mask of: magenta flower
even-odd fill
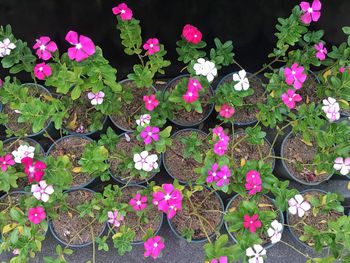
[[[300,5],[301,8],[304,13],[301,17],[302,22],[306,24],[310,24],[311,22],[312,21],[317,22],[319,19],[321,15],[321,11],[320,13],[321,7],[321,2],[318,0],[313,0],[311,7],[310,4],[307,2],[301,2]]]
[[[190,78],[188,84],[188,90],[191,86],[191,89],[197,91],[198,93],[198,91],[203,89],[202,86],[198,80],[193,78]]]
[[[216,163],[215,162],[212,166],[211,170],[208,170],[208,175],[206,179],[207,184],[208,183],[212,183],[213,181],[217,182],[220,179],[217,173],[218,173],[218,164]]]
[[[37,162],[33,163],[33,159],[29,157],[26,157],[22,159],[21,162],[24,166],[24,171],[27,176],[30,183],[31,183],[34,181],[39,183],[44,175],[46,167],[46,164],[40,161],[35,161]]]
[[[301,88],[303,83],[305,82],[307,75],[303,73],[304,71],[304,67],[300,66],[296,63],[294,63],[291,67],[291,68],[286,67],[284,71],[284,74],[286,79],[286,83],[289,85],[293,85],[295,89],[299,89]]]
[[[144,210],[147,206],[147,196],[141,196],[141,194],[139,193],[137,193],[134,198],[133,198],[129,201],[129,205],[133,207],[132,208],[136,211],[139,211]]]
[[[171,184],[163,184],[162,186],[162,190],[153,193],[153,198],[152,203],[157,206],[159,210],[165,212],[163,213],[167,213],[169,219],[170,219],[175,216],[175,215],[177,211],[182,209],[182,200],[183,198],[181,193],[178,189],[174,189],[173,185]]]
[[[214,153],[220,156],[223,156],[227,150],[228,148],[228,144],[224,142],[220,141],[214,144]]]
[[[232,116],[235,112],[234,108],[226,104],[223,105],[222,105],[220,110],[219,115],[224,118],[225,118],[229,119],[228,118],[232,117]]]
[[[124,220],[124,216],[119,213],[118,210],[113,210],[115,211],[109,211],[108,214],[108,219],[109,217],[108,222],[114,227],[119,227],[121,222],[122,221]]]
[[[340,67],[339,70],[340,73],[344,73],[345,71],[345,67]],[[350,72],[350,66],[349,66],[347,68]]]
[[[94,105],[98,105],[103,103],[103,98],[105,97],[105,93],[102,91],[100,91],[96,93],[90,92],[88,93],[88,97],[91,101],[91,104]]]
[[[295,107],[296,102],[300,102],[302,99],[300,95],[295,93],[295,91],[290,89],[286,92],[288,93],[283,93],[281,97],[284,104],[290,108],[290,109],[294,109]]]
[[[144,143],[147,145],[151,143],[153,142],[151,141],[158,141],[159,139],[159,129],[158,127],[154,127],[148,126],[144,128],[140,134],[141,138],[144,139]]]
[[[49,60],[52,56],[51,52],[52,53],[55,52],[57,50],[57,46],[55,42],[51,41],[51,40],[49,37],[45,36],[41,36],[40,38],[36,40],[36,42],[33,47],[33,49],[37,49],[36,53],[39,59],[45,60]]]
[[[217,174],[219,178],[219,179],[216,185],[219,187],[223,186],[224,185],[228,185],[229,183],[229,178],[231,174],[229,169],[226,165],[222,165],[224,166],[221,166],[220,170]]]
[[[51,67],[44,62],[37,64],[34,68],[34,74],[39,80],[43,80],[47,77],[48,77],[52,74],[52,70]]]
[[[220,139],[223,137],[226,138],[226,136],[228,137],[225,133],[223,128],[220,126],[215,127],[212,131],[213,135],[213,138],[214,140],[216,135],[221,141],[224,141]]]
[[[186,41],[190,43],[197,44],[201,41],[202,37],[202,33],[195,27],[189,24],[188,24],[186,25],[185,25],[182,32],[182,36],[186,39]]]
[[[213,259],[209,262],[212,263],[228,263],[228,259],[227,256],[221,256],[217,259]]]
[[[325,46],[324,48],[324,45],[321,41],[320,43],[315,45],[314,48],[316,49],[317,53],[316,52],[316,57],[322,61],[323,60],[326,58],[327,50]]]
[[[261,179],[260,174],[258,171],[252,170],[246,174],[246,182],[245,187],[248,192],[249,195],[253,195],[261,191],[262,189],[262,183]]]
[[[68,49],[68,56],[71,60],[75,60],[79,62],[86,59],[95,53],[95,46],[93,42],[90,38],[83,35],[79,36],[77,32],[73,31],[69,31],[66,36],[65,39],[67,41],[72,45],[75,46]]]
[[[8,166],[12,166],[15,165],[15,161],[13,160],[11,155],[10,154],[6,154],[5,156],[0,157],[0,162],[1,168],[3,172],[6,172],[8,168]]]
[[[144,244],[145,253],[144,251],[144,257],[148,257],[150,256],[154,259],[158,258],[158,257],[161,253],[161,252],[165,247],[165,245],[160,236],[150,237]]]
[[[151,111],[152,111],[157,107],[159,103],[158,100],[157,100],[155,95],[151,95],[149,96],[145,95],[143,98],[144,103],[145,101],[145,106],[146,110]]]
[[[189,86],[187,91],[183,96],[184,101],[187,103],[191,103],[197,100],[199,96],[197,89],[192,86]]]
[[[38,207],[31,208],[29,209],[28,214],[28,218],[30,222],[34,224],[38,224],[44,220],[45,220],[46,216],[46,214],[44,208],[40,206],[36,206]]]
[[[120,14],[120,17],[122,21],[124,21],[131,20],[133,16],[132,10],[129,8],[128,7],[125,3],[122,3],[117,6],[112,8],[112,11],[114,15],[116,15]]]
[[[151,55],[160,51],[160,49],[159,40],[156,38],[151,38],[146,41],[146,42],[143,46],[144,50],[146,50],[148,55]]]
[[[260,219],[259,221],[259,216],[258,214],[254,214],[254,215],[250,217],[247,213],[245,216],[244,214],[244,220],[243,224],[244,228],[249,229],[249,230],[251,233],[255,233],[257,229],[261,227],[262,225]]]

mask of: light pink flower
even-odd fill
[[[197,92],[203,89],[202,86],[198,80],[193,78],[190,78],[188,84],[188,90],[191,86],[191,89],[197,91]]]
[[[334,98],[330,97],[327,98],[329,99],[324,99],[323,101],[323,105],[322,110],[325,112],[327,117],[330,121],[331,122],[338,120],[340,117],[340,108],[339,104]]]
[[[40,184],[33,184],[31,187],[31,191],[33,195],[35,198],[44,202],[47,202],[49,199],[50,195],[54,193],[54,190],[52,185],[47,185],[46,181],[44,180],[43,180],[38,183]]]
[[[295,91],[290,89],[286,92],[288,93],[283,93],[281,97],[284,104],[291,109],[294,109],[296,104],[296,102],[300,102],[302,99],[300,95],[295,93]]]
[[[320,13],[321,7],[321,2],[318,0],[313,0],[311,7],[310,4],[307,2],[301,2],[300,5],[301,8],[304,13],[301,17],[302,22],[306,24],[310,24],[311,22],[312,21],[317,22],[319,19],[321,15],[321,11]]]
[[[133,12],[132,11],[125,3],[122,3],[117,6],[112,8],[112,11],[114,15],[116,15],[120,14],[120,17],[122,21],[124,21],[131,20],[133,16]]]
[[[349,174],[350,170],[350,157],[345,158],[345,159],[341,157],[337,157],[335,160],[333,168],[337,170],[339,170],[342,175],[346,175]]]
[[[202,37],[202,33],[195,27],[189,24],[188,24],[186,25],[185,25],[182,32],[182,36],[186,39],[186,41],[194,44],[198,44],[201,41]]]
[[[137,125],[140,126],[144,127],[145,126],[149,124],[150,124],[151,116],[152,115],[146,114],[143,115],[142,114],[138,120],[136,120]]]
[[[190,86],[187,91],[183,96],[184,101],[187,103],[191,103],[197,100],[199,96],[197,89],[192,86]]]
[[[225,165],[224,165],[222,166],[221,166],[220,170],[217,174],[217,175],[219,178],[219,179],[216,184],[219,187],[223,187],[221,186],[228,185],[229,183],[229,178],[231,175],[229,168]]]
[[[153,142],[151,141],[158,141],[159,139],[159,131],[160,131],[158,127],[154,127],[148,126],[144,128],[140,134],[141,138],[144,139],[144,143],[147,145],[151,143]]]
[[[105,93],[102,91],[100,91],[96,93],[90,92],[88,93],[88,97],[91,101],[91,104],[94,105],[98,105],[103,103],[103,98],[105,97]]]
[[[133,198],[129,201],[129,205],[133,207],[132,208],[136,211],[139,211],[144,210],[147,206],[147,196],[141,196],[141,194],[139,193],[137,193],[134,198]]]
[[[268,234],[270,238],[272,244],[274,244],[280,241],[282,236],[283,229],[283,225],[276,220],[274,220],[271,224],[270,228],[267,231]]]
[[[289,207],[288,209],[289,213],[293,214],[294,215],[298,214],[299,217],[303,217],[305,213],[306,212],[311,209],[311,205],[306,201],[304,201],[304,199],[302,195],[298,194],[296,195],[288,201]]]
[[[295,89],[300,89],[305,81],[307,76],[304,72],[304,67],[300,66],[296,63],[294,63],[291,67],[291,68],[286,67],[284,70],[284,73],[286,80],[285,80],[288,85],[293,85]]]
[[[4,172],[6,172],[8,168],[8,166],[12,166],[15,165],[15,161],[13,160],[11,155],[9,154],[4,155],[6,156],[1,156],[0,159],[1,170]]]
[[[228,263],[228,259],[227,256],[221,256],[217,259],[213,259],[209,262],[212,263]]]
[[[113,210],[115,211],[109,211],[108,214],[108,219],[109,217],[108,222],[114,227],[118,227],[120,226],[120,222],[124,220],[124,216],[119,213],[118,210]]]
[[[44,175],[46,167],[46,164],[40,161],[39,160],[33,163],[33,159],[29,157],[26,157],[21,160],[21,161],[24,166],[24,171],[27,176],[30,183],[31,183],[34,181],[39,183]]]
[[[220,110],[219,115],[224,118],[228,118],[227,119],[232,117],[232,116],[235,112],[234,108],[226,104],[222,105]]]
[[[65,39],[67,41],[72,45],[75,46],[68,49],[68,56],[71,60],[75,60],[79,62],[86,59],[95,53],[95,46],[93,42],[90,38],[83,35],[79,36],[77,32],[73,31],[69,31],[66,36]]]
[[[317,53],[316,52],[316,57],[322,61],[323,60],[326,58],[327,50],[325,46],[324,48],[324,45],[321,41],[320,43],[315,45],[314,48],[316,49]]]
[[[224,142],[220,141],[214,144],[214,153],[220,156],[223,156],[227,150],[228,148],[228,144]]]
[[[249,195],[253,195],[261,191],[262,189],[262,183],[261,179],[260,174],[258,171],[252,170],[246,174],[246,182],[245,187],[248,192]]]
[[[157,206],[160,211],[162,211],[167,214],[168,218],[170,219],[174,217],[177,211],[182,209],[182,200],[183,198],[181,192],[177,189],[174,188],[172,184],[163,184],[162,186],[162,190],[153,193],[153,198],[152,203]]]
[[[50,66],[51,65],[48,65],[44,62],[37,64],[34,68],[34,74],[39,80],[43,80],[47,77],[48,77],[52,74],[52,70]]]
[[[20,251],[19,249],[14,249],[12,253],[14,255],[19,255]]]
[[[257,229],[259,229],[262,225],[260,219],[259,221],[259,216],[258,214],[254,214],[254,215],[250,217],[247,213],[245,216],[244,214],[244,220],[243,224],[244,228],[249,229],[249,230],[251,233],[255,233]]]
[[[151,111],[152,111],[157,107],[159,103],[158,100],[157,100],[155,95],[151,95],[149,96],[145,95],[143,98],[144,103],[145,101],[145,106],[146,110]]]
[[[159,40],[156,38],[151,38],[146,41],[146,42],[143,46],[144,50],[146,50],[148,55],[151,55],[160,51],[160,49]]]
[[[33,47],[33,49],[37,49],[36,53],[39,59],[48,60],[52,57],[52,54],[51,53],[55,52],[57,50],[57,46],[55,42],[50,39],[49,37],[45,36],[41,36],[40,38],[36,40],[36,42]]]
[[[38,224],[44,220],[45,220],[46,216],[46,214],[44,208],[40,206],[36,206],[38,207],[30,208],[28,212],[28,217],[29,221],[33,223],[34,224]]]
[[[148,257],[150,256],[154,259],[158,258],[161,253],[161,252],[165,247],[165,245],[160,236],[150,237],[144,244],[145,253],[144,251],[144,257]]]
[[[220,179],[217,173],[218,173],[218,168],[219,168],[217,163],[214,163],[212,166],[211,170],[208,170],[207,175],[206,182],[208,183],[212,183],[213,181],[217,182]]]

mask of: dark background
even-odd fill
[[[177,62],[176,41],[180,39],[183,26],[187,23],[197,26],[203,34],[203,39],[207,42],[209,47],[213,47],[213,39],[216,35],[222,40],[233,40],[236,59],[247,71],[254,72],[264,63],[268,62],[267,55],[273,48],[275,40],[274,34],[277,17],[288,17],[292,7],[301,2],[292,0],[199,0],[178,0],[174,1],[158,0],[130,0],[125,2],[133,11],[135,18],[141,20],[144,41],[151,37],[157,37],[165,46],[168,51],[167,58],[171,60],[173,64],[166,71],[167,77],[177,76],[182,65]],[[73,30],[92,38],[95,44],[103,48],[104,55],[118,70],[118,80],[123,79],[131,70],[133,64],[138,62],[136,58],[124,54],[116,27],[116,19],[110,10],[121,2],[113,0],[0,0],[0,25],[11,23],[16,38],[22,38],[32,46],[36,38],[42,35],[49,35],[58,45],[61,53],[66,52],[69,45],[64,39],[67,32]],[[340,27],[350,24],[350,0],[322,0],[322,14],[319,22],[313,24],[313,29],[325,29],[325,39],[329,51],[332,44],[338,44],[345,40]],[[231,67],[218,72],[221,76],[237,68]],[[1,71],[0,78],[3,78],[6,72]]]

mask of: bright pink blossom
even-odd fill
[[[228,263],[228,259],[227,256],[221,256],[217,259],[213,259],[209,262],[212,263]]]
[[[139,193],[137,193],[134,198],[133,198],[129,201],[129,205],[133,207],[132,208],[136,211],[139,211],[144,210],[147,206],[147,196],[141,196],[141,194]]]
[[[157,100],[155,95],[151,95],[149,96],[145,95],[143,98],[144,103],[145,101],[145,106],[146,110],[151,111],[152,111],[157,107],[159,103],[158,100]]]
[[[219,179],[216,185],[219,187],[230,184],[229,183],[229,178],[231,175],[229,168],[225,165],[221,166],[220,170],[217,174],[219,177]]]
[[[300,89],[305,81],[307,76],[304,72],[304,67],[300,66],[296,63],[294,63],[291,67],[291,68],[286,67],[284,71],[284,73],[286,80],[285,80],[288,85],[293,85],[295,89]]]
[[[44,220],[45,220],[46,216],[46,214],[44,208],[40,206],[36,206],[38,207],[30,208],[28,212],[28,217],[29,221],[33,223],[34,224],[38,224]]]
[[[220,141],[214,144],[214,153],[220,156],[223,156],[227,150],[228,148],[228,144],[225,142]]]
[[[188,84],[188,88],[190,88],[191,86],[192,90],[196,90],[198,93],[198,91],[203,89],[202,86],[198,80],[193,78],[190,78]]]
[[[175,215],[177,211],[182,209],[182,197],[183,199],[181,192],[177,189],[174,188],[172,184],[163,184],[162,186],[162,190],[153,193],[153,198],[152,203],[157,206],[159,210],[165,212],[163,213],[167,213],[169,219],[170,219],[175,216]]]
[[[36,42],[33,47],[33,49],[37,49],[36,53],[39,59],[45,60],[49,60],[52,56],[51,52],[52,53],[55,52],[57,50],[57,46],[55,42],[50,39],[49,37],[45,36],[41,36],[40,38],[36,40]]]
[[[186,39],[186,41],[194,44],[198,44],[201,41],[202,37],[202,33],[195,27],[189,24],[188,24],[186,25],[185,25],[182,32],[182,36]]]
[[[160,49],[159,40],[156,38],[151,38],[146,41],[146,42],[143,46],[144,50],[146,50],[148,55],[151,55],[160,51]]]
[[[34,68],[34,74],[39,80],[43,80],[47,77],[48,77],[52,74],[52,70],[50,66],[51,65],[48,65],[44,62],[37,64]]]
[[[161,253],[161,252],[165,247],[165,245],[161,237],[159,236],[149,238],[144,244],[145,253],[144,251],[144,257],[148,257],[150,256],[154,259],[158,258]]]
[[[73,31],[69,31],[66,36],[65,39],[67,41],[72,45],[75,46],[68,49],[68,56],[71,60],[75,60],[79,62],[86,59],[95,53],[96,50],[93,42],[90,38],[83,35],[79,36],[77,32]]]
[[[248,192],[249,195],[253,195],[261,191],[262,189],[262,183],[261,179],[260,174],[258,171],[252,170],[246,174],[246,182],[245,187]]]
[[[340,73],[344,73],[345,71],[345,67],[340,67],[339,70]],[[347,67],[347,68],[349,71],[350,73],[350,66]]]
[[[315,45],[314,48],[315,48],[317,52],[316,53],[316,57],[322,61],[323,60],[326,58],[327,50],[325,46],[324,48],[324,45],[321,41],[320,43]]]
[[[224,118],[228,118],[227,119],[232,117],[232,116],[235,112],[234,108],[226,104],[222,105],[220,110],[219,115]]]
[[[290,108],[290,109],[294,109],[295,107],[296,102],[300,102],[302,99],[302,97],[298,94],[296,94],[294,90],[289,89],[287,92],[288,93],[283,93],[281,97],[284,104]]]
[[[244,220],[243,224],[244,228],[249,229],[249,230],[251,233],[255,233],[257,229],[261,227],[262,225],[260,219],[259,221],[259,216],[258,214],[254,214],[254,215],[250,217],[247,213],[245,216],[244,214]]]
[[[321,15],[321,13],[320,11],[322,6],[320,1],[318,0],[313,0],[311,7],[310,4],[307,2],[301,2],[300,5],[301,8],[304,13],[301,17],[302,22],[306,24],[310,24],[312,21],[317,22],[319,19]]]
[[[109,211],[107,214],[109,219],[108,220],[109,223],[114,227],[119,227],[121,223],[121,221],[125,220],[124,219],[124,216],[120,214],[118,210],[113,210],[115,211]]]
[[[33,164],[33,159],[29,157],[26,157],[21,160],[21,162],[25,167],[24,171],[27,176],[30,183],[31,183],[34,181],[39,183],[44,175],[46,167],[46,164],[40,161],[39,160],[34,163]]]
[[[214,163],[212,166],[211,170],[208,170],[206,181],[208,183],[212,183],[213,181],[217,182],[220,179],[217,173],[218,173],[218,168],[219,168],[217,163]]]
[[[147,145],[151,143],[153,142],[151,141],[158,141],[159,139],[159,131],[160,131],[158,127],[154,127],[148,126],[144,128],[140,134],[141,138],[144,139],[144,143]]]
[[[133,16],[132,10],[129,8],[128,7],[125,3],[122,3],[117,6],[112,8],[112,11],[114,15],[116,15],[120,14],[120,17],[122,21],[124,21],[131,20]]]
[[[12,166],[15,165],[15,161],[12,158],[11,154],[7,154],[4,156],[0,157],[0,162],[1,170],[4,172],[6,172],[8,168],[8,166]]]
[[[190,88],[189,86],[187,91],[183,96],[183,98],[186,103],[191,103],[195,101],[199,98],[199,95],[197,89],[192,86]]]
[[[215,127],[212,131],[213,135],[213,140],[215,137],[214,135],[218,136],[220,138],[224,133],[225,135],[223,127],[219,126]]]

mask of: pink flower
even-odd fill
[[[141,138],[144,139],[144,143],[147,145],[151,143],[152,143],[152,139],[154,141],[158,141],[159,139],[159,129],[158,127],[154,127],[148,126],[144,128],[140,134]]]
[[[47,77],[48,77],[52,74],[52,70],[51,67],[44,62],[37,64],[34,68],[34,74],[39,80],[43,80]]]
[[[228,146],[228,144],[224,142],[220,141],[214,144],[214,153],[220,156],[223,156],[227,150]]]
[[[316,49],[317,53],[316,52],[316,57],[321,60],[321,61],[325,59],[327,53],[327,49],[326,48],[322,42],[319,42],[321,43],[315,45],[314,48]]]
[[[250,217],[247,213],[245,216],[244,214],[244,220],[243,224],[244,228],[249,229],[249,230],[251,233],[255,233],[257,229],[261,227],[262,225],[260,219],[259,221],[259,216],[258,214],[254,214],[254,215]]]
[[[170,219],[175,216],[175,215],[177,211],[182,209],[182,198],[183,198],[181,193],[178,189],[174,189],[173,185],[171,184],[163,184],[162,187],[162,191],[158,191],[153,193],[153,197],[152,204],[157,205],[159,210],[165,212],[163,213],[167,213],[169,219]]]
[[[315,0],[312,2],[312,6],[310,8],[310,4],[307,2],[301,2],[300,5],[301,8],[304,13],[301,17],[302,22],[306,24],[310,24],[311,22],[312,21],[317,22],[319,19],[321,15],[321,11],[320,13],[321,7],[321,3],[319,0]]]
[[[228,263],[228,259],[227,256],[220,256],[219,259],[213,259],[209,262],[212,263]]]
[[[345,67],[340,67],[339,70],[340,73],[344,73],[345,71]],[[350,66],[347,67],[350,72]]]
[[[333,168],[339,171],[343,175],[347,175],[350,171],[350,157],[345,158],[341,157],[337,157],[334,162]]]
[[[51,52],[52,53],[55,52],[57,50],[57,46],[55,42],[51,41],[49,37],[45,36],[41,36],[40,38],[36,40],[36,42],[33,47],[33,49],[37,49],[36,53],[39,59],[45,60],[49,60],[52,56]]]
[[[159,52],[160,48],[159,41],[157,38],[151,38],[146,41],[146,42],[143,46],[143,47],[147,52],[148,55],[151,55],[155,53]]]
[[[103,103],[103,99],[105,95],[106,94],[102,91],[100,91],[96,93],[90,92],[88,93],[88,97],[91,101],[91,104],[94,105],[98,105]]]
[[[74,47],[69,48],[68,51],[68,56],[71,60],[75,60],[79,62],[86,59],[95,53],[95,46],[93,42],[90,38],[83,35],[79,36],[77,32],[73,31],[69,31],[66,36],[65,39],[67,41],[72,45],[74,45]]]
[[[293,85],[295,89],[299,89],[301,88],[303,83],[305,82],[307,75],[303,73],[304,71],[304,67],[300,66],[300,68],[297,63],[294,63],[291,67],[291,68],[286,67],[284,71],[284,74],[286,79],[286,83],[289,85]]]
[[[39,182],[39,186],[38,184],[33,184],[31,187],[31,191],[36,199],[46,202],[49,200],[50,195],[54,193],[54,190],[52,185],[47,185],[46,181],[44,180],[43,180]]]
[[[28,217],[29,221],[33,223],[34,224],[38,224],[46,218],[46,214],[44,208],[40,206],[36,206],[38,207],[30,208],[28,212]]]
[[[190,78],[188,84],[188,88],[190,88],[191,86],[192,90],[194,90],[198,92],[200,90],[202,90],[202,86],[198,80],[193,78]]]
[[[116,15],[120,14],[120,17],[122,21],[124,21],[131,20],[133,16],[132,10],[129,8],[128,7],[125,3],[122,3],[117,6],[112,8],[112,11],[114,15]]]
[[[187,92],[183,95],[183,98],[186,103],[191,103],[197,100],[199,96],[197,89],[192,87],[193,86],[189,87],[188,88]]]
[[[150,256],[154,259],[158,258],[158,257],[161,253],[161,252],[165,247],[165,245],[160,236],[150,237],[144,244],[145,253],[144,251],[144,257],[148,257]]]
[[[0,87],[2,87],[4,82],[2,81],[4,80],[0,79]]]
[[[40,161],[35,161],[37,162],[33,163],[33,159],[29,157],[26,157],[21,160],[21,161],[25,168],[24,171],[28,177],[29,182],[31,183],[34,181],[39,183],[44,175],[44,171],[46,168],[46,164]]]
[[[286,92],[288,93],[283,93],[281,97],[284,104],[290,108],[290,109],[294,109],[295,108],[295,104],[296,102],[300,102],[302,99],[300,95],[295,93],[295,91],[290,89]]]
[[[14,249],[12,253],[14,255],[19,255],[20,251],[19,249]]]
[[[215,136],[214,135],[218,136],[220,138],[224,133],[225,135],[224,130],[221,126],[219,126],[215,127],[212,131],[213,135],[213,140]]]
[[[188,24],[186,25],[185,25],[182,32],[182,36],[186,39],[186,41],[194,44],[198,44],[201,41],[202,37],[202,33],[195,27],[189,24]]]
[[[113,210],[115,211],[109,211],[108,214],[108,219],[109,217],[108,222],[114,227],[118,227],[120,226],[120,222],[124,220],[124,216],[119,213],[118,210]]]
[[[220,179],[218,181],[216,185],[219,187],[223,186],[224,185],[228,185],[229,183],[230,172],[229,168],[225,165],[223,165],[220,169],[220,171],[216,174],[218,175]]]
[[[133,207],[132,208],[136,211],[139,211],[144,210],[147,206],[147,196],[141,196],[141,194],[139,193],[137,193],[136,196],[129,201],[129,205]]]
[[[222,105],[220,110],[219,115],[224,118],[225,118],[229,119],[228,118],[232,117],[232,116],[235,112],[234,108],[226,104],[223,105]]]
[[[262,183],[261,179],[260,174],[258,171],[252,170],[246,174],[246,182],[245,187],[248,192],[249,195],[253,195],[261,191],[262,189]]]
[[[0,157],[0,162],[1,168],[3,172],[6,172],[8,168],[8,166],[12,166],[15,165],[15,161],[13,160],[11,155],[10,154],[6,154],[5,156]]]
[[[213,181],[217,182],[220,179],[217,173],[218,173],[218,164],[216,163],[215,162],[212,166],[211,170],[208,170],[208,175],[206,179],[207,184],[208,183],[212,183]]]
[[[145,106],[146,110],[151,111],[152,111],[157,107],[159,103],[158,100],[157,100],[155,95],[151,95],[149,96],[145,95],[143,98],[144,103],[145,101]]]

